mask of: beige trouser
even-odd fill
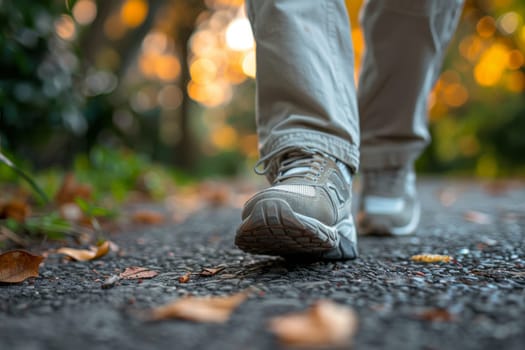
[[[246,6],[257,45],[257,125],[261,157],[265,157],[291,147],[315,148],[333,156],[345,163],[356,173],[360,162],[362,169],[403,166],[413,161],[430,141],[427,126],[427,97],[438,76],[445,50],[456,27],[464,0],[369,0],[362,11],[362,23],[367,47],[357,92],[354,83],[354,63],[349,21],[343,0],[246,0]]]

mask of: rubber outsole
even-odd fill
[[[358,224],[359,234],[365,236],[365,235],[374,236],[405,236],[414,234],[419,224],[421,213],[421,208],[419,202],[415,204],[414,213],[409,223],[404,226],[393,226],[384,220],[377,220],[372,217],[362,213],[359,214]]]
[[[332,228],[314,219],[294,212],[286,201],[279,199],[265,199],[256,204],[250,214],[242,223],[237,231],[235,243],[242,250],[254,254],[275,255],[293,259],[298,258],[343,259],[352,259],[357,257],[357,251],[355,229],[351,218],[340,223]]]

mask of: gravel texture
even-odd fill
[[[525,184],[518,182],[486,185],[478,182],[425,179],[420,181],[419,188],[424,208],[421,226],[416,236],[401,238],[360,237],[360,256],[356,261],[294,263],[275,258],[248,255],[233,247],[234,232],[240,220],[240,210],[233,208],[211,208],[196,213],[182,224],[134,227],[134,231],[115,234],[112,238],[122,249],[121,255],[113,253],[93,262],[66,262],[58,255],[51,255],[40,269],[40,277],[15,285],[0,285],[0,349],[249,349],[275,349],[281,346],[267,328],[268,320],[273,316],[304,309],[317,299],[328,299],[353,307],[359,316],[359,329],[354,342],[356,349],[525,349]],[[205,324],[174,320],[147,323],[136,315],[138,311],[187,295],[221,295],[234,293],[252,286],[258,291],[238,308],[226,324]],[[113,288],[101,289],[102,282],[109,276],[122,271],[128,266],[142,266],[160,272],[154,279],[119,281]],[[447,254],[454,258],[451,263],[431,264],[411,262],[410,256],[422,253]],[[224,270],[212,277],[198,276],[203,267],[215,267],[223,264]],[[195,273],[188,283],[180,283],[177,278],[190,271]]]

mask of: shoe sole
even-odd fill
[[[357,257],[357,252],[355,228],[351,218],[343,220],[337,225],[332,227],[325,225],[317,220],[294,212],[286,201],[279,199],[265,199],[256,204],[250,214],[242,223],[237,231],[235,243],[241,250],[254,254],[275,255],[291,258],[299,258],[304,257],[334,260],[345,259],[352,259]]]
[[[408,224],[404,226],[392,227],[385,223],[374,223],[372,219],[365,217],[358,220],[358,227],[360,235],[391,236],[405,236],[414,234],[419,224],[421,212],[421,207],[418,202],[415,206],[415,211],[413,216]]]

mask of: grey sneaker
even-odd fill
[[[271,187],[259,192],[246,202],[242,215],[242,222],[237,231],[235,243],[240,249],[250,253],[291,257],[302,256],[326,259],[354,259],[357,255],[357,243],[355,226],[351,214],[351,187],[345,179],[341,170],[333,159],[316,151],[302,150],[287,153],[278,160],[279,169]]]
[[[392,235],[407,235],[412,234],[416,231],[420,218],[420,205],[417,195],[415,184],[415,174],[412,168],[404,168],[373,170],[364,171],[362,175],[363,185],[357,220],[359,234]]]

